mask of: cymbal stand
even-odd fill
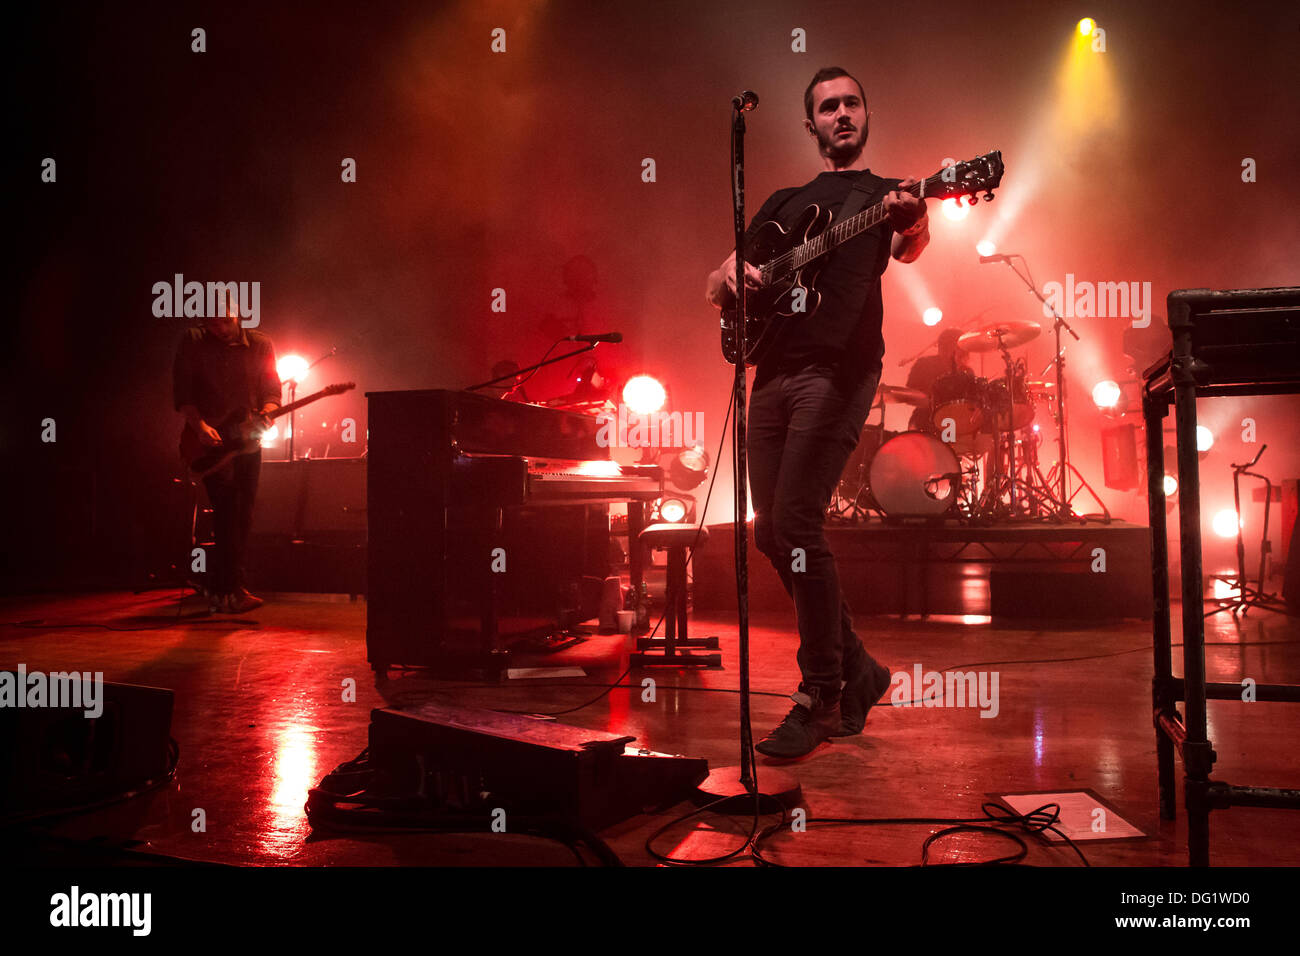
[[[1058,520],[1086,520],[1075,512],[1071,503],[1080,490],[1086,490],[1101,508],[1104,522],[1109,523],[1111,518],[1108,508],[1078,470],[1069,462],[1067,428],[1068,420],[1065,370],[1065,354],[1061,338],[1062,329],[1079,341],[1080,337],[1058,312],[1038,288],[1023,256],[1014,253],[1004,260],[1008,266],[1052,315],[1054,320],[1057,409],[1056,421],[1058,432],[1058,461],[1048,475],[1048,482],[1054,481],[1058,486],[1055,497],[1058,510],[1055,516]],[[1073,475],[1080,485],[1072,493],[1069,489],[1068,475]],[[1016,257],[1025,264],[1025,275],[1021,274],[1012,261]]]

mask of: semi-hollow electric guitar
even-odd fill
[[[760,288],[746,290],[745,363],[753,366],[774,347],[786,326],[795,321],[812,321],[821,298],[814,285],[829,251],[887,219],[883,201],[841,222],[831,225],[832,213],[811,203],[787,230],[774,220],[761,224],[745,250],[745,261],[758,267],[761,274]],[[1004,166],[999,150],[949,167],[903,190],[916,197],[944,199],[971,195],[970,204],[975,205],[974,193],[985,191],[984,200],[993,199],[992,189],[1000,186]],[[739,354],[737,309],[723,310],[721,322],[722,350],[727,361],[736,364]]]
[[[201,478],[221,468],[235,456],[255,452],[259,446],[263,432],[262,424],[252,416],[235,414],[215,427],[223,439],[219,445],[205,445],[188,423],[183,429],[180,441],[180,454],[194,478]],[[279,408],[267,416],[271,420],[293,412],[321,398],[339,394],[355,388],[355,383],[347,382],[333,385]]]

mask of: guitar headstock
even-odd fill
[[[982,156],[946,167],[940,172],[925,180],[923,194],[925,198],[945,199],[962,196],[971,196],[970,204],[974,205],[978,200],[974,195],[982,191],[986,200],[993,200],[993,189],[999,187],[1004,169],[1001,153],[996,150]]]
[[[331,384],[322,390],[323,395],[336,395],[354,389],[356,386],[354,382],[341,383]]]

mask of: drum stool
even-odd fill
[[[665,665],[721,667],[718,636],[691,638],[687,632],[687,548],[701,548],[708,540],[708,530],[702,526],[662,523],[655,523],[643,529],[638,536],[639,543],[655,549],[666,550],[668,555],[665,621],[665,634],[664,638],[644,637],[637,638],[637,650],[629,655],[630,666]],[[715,651],[707,654],[692,653],[691,648]]]

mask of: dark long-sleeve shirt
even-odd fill
[[[233,344],[226,344],[198,327],[187,330],[181,337],[175,358],[173,379],[175,408],[179,411],[184,405],[193,405],[208,424],[216,427],[231,416],[251,414],[269,403],[280,404],[281,384],[277,371],[274,347],[270,339],[260,332],[241,328],[240,335]]]

